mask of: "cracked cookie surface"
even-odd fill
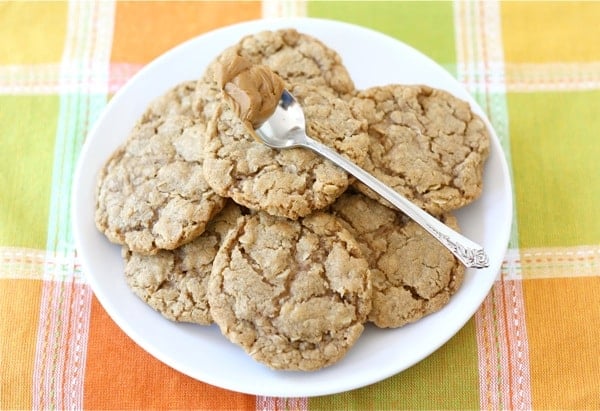
[[[97,228],[106,235],[110,241],[127,246],[133,251],[144,254],[154,254],[160,249],[173,249],[190,241],[203,232],[207,223],[225,204],[225,199],[217,195],[204,180],[202,169],[202,149],[204,138],[205,126],[186,115],[180,115],[176,109],[170,110],[166,104],[165,115],[146,113],[136,125],[123,145],[112,154],[99,173],[96,192],[96,206],[95,219]]]
[[[231,198],[239,204],[255,210],[262,210],[274,215],[295,219],[328,206],[343,193],[352,181],[351,176],[326,159],[306,148],[295,148],[276,150],[254,140],[241,121],[226,104],[222,104],[214,118],[209,122],[204,153],[204,175],[206,180],[219,195]],[[304,85],[296,85],[290,90],[301,103],[305,111],[307,134],[360,165],[364,162],[368,143],[365,121],[355,118],[346,102],[326,90]]]
[[[447,249],[416,223],[400,212],[391,209],[361,194],[347,192],[331,208],[333,213],[358,240],[363,254],[367,258],[372,275],[373,293],[373,307],[369,315],[369,321],[382,328],[398,327],[417,320],[444,307],[463,282],[465,269]],[[441,221],[458,231],[457,219],[449,214],[445,214]]]
[[[197,323],[203,325],[212,324],[207,295],[208,281],[214,258],[224,238],[229,230],[235,226],[238,217],[242,215],[241,208],[230,201],[225,208],[211,220],[204,232],[192,241],[174,250],[160,250],[156,255],[144,255],[133,252],[124,246],[122,252],[125,264],[125,277],[127,283],[134,293],[149,305],[165,317],[173,321]]]
[[[304,84],[328,89],[337,96],[347,96],[355,90],[353,81],[337,52],[327,46],[319,40],[311,36],[293,29],[281,29],[273,31],[264,31],[245,36],[238,42],[227,49],[209,64],[202,76],[198,81],[194,109],[197,114],[206,121],[210,120],[218,104],[219,96],[219,90],[214,79],[215,64],[219,57],[233,50],[253,63],[267,66],[284,80],[287,88],[295,84]]]
[[[489,153],[489,135],[484,122],[471,111],[469,104],[444,91],[424,86],[387,85],[360,91],[351,101],[352,108],[357,116],[362,115],[368,122],[370,142],[369,153],[363,168],[422,208],[433,214],[438,214],[459,208],[475,200],[482,191],[483,165]],[[361,182],[357,182],[355,187],[370,197],[389,205]]]
[[[363,325],[371,308],[371,286],[369,269],[356,241],[334,216],[321,212],[297,221],[270,216],[262,211],[239,218],[237,227],[230,231],[215,258],[209,284],[209,301],[213,318],[228,339],[241,347],[256,360],[274,369],[295,370],[317,370],[341,359],[362,333]]]

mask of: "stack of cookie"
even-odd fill
[[[415,223],[329,161],[306,149],[273,150],[255,141],[223,97],[214,77],[216,59],[198,81],[183,82],[150,104],[122,146],[107,161],[97,180],[96,226],[111,241],[122,245],[126,280],[133,292],[168,319],[207,325],[215,322],[229,340],[239,345],[255,359],[274,369],[316,370],[340,360],[359,337],[368,321],[381,328],[401,327],[443,307],[463,281],[464,269],[454,256]],[[481,192],[483,165],[489,151],[489,138],[484,123],[471,110],[468,104],[441,90],[423,86],[390,85],[357,91],[338,54],[315,38],[290,29],[251,34],[228,49],[277,73],[304,107],[308,135],[332,147],[453,228],[459,229],[452,211],[473,201]]]

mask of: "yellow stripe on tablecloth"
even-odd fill
[[[41,296],[42,282],[34,280],[15,280],[0,276],[0,328],[0,335],[2,339],[0,346],[0,368],[2,377],[0,379],[0,409],[32,409],[32,392],[31,388],[36,344],[37,327],[39,319],[39,301]],[[5,266],[3,262],[0,266],[3,270]]]
[[[0,56],[0,64],[33,64],[55,62],[60,61],[66,31],[67,11],[67,2],[33,2],[0,2]]]
[[[563,2],[501,2],[501,13],[505,60],[507,62],[533,62],[566,61],[571,62],[594,61],[600,60],[600,41],[598,41],[598,20],[600,16],[600,2],[577,2],[573,1]]]

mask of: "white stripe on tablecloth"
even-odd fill
[[[525,309],[521,280],[506,278],[507,268],[513,278],[517,269],[507,261],[503,264],[501,275],[475,316],[479,366],[480,404],[482,409],[531,409],[531,392],[527,332],[525,320]],[[509,123],[506,95],[507,91],[500,16],[500,5],[497,1],[475,2],[456,1],[454,6],[457,55],[457,74],[459,79],[475,97],[486,113],[499,138],[512,175]],[[516,207],[513,207],[513,223],[507,256],[511,263],[518,260],[519,247]]]
[[[33,378],[33,408],[52,409],[81,409],[83,405],[83,383],[91,304],[91,292],[80,272],[71,230],[70,203],[72,179],[76,161],[87,132],[106,104],[109,79],[109,63],[114,21],[114,2],[104,1],[73,1],[69,2],[67,31],[59,75],[60,106],[55,146],[46,250],[47,260],[44,264],[43,285]]]
[[[262,17],[265,18],[294,17],[307,17],[307,0],[288,0],[284,1],[278,0],[262,0]]]
[[[279,397],[257,396],[256,399],[256,409],[260,411],[294,410],[302,411],[304,410],[308,410],[308,398],[304,397],[295,397],[285,398]]]

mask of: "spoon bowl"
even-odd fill
[[[296,147],[305,147],[328,159],[355,177],[412,219],[426,230],[443,245],[453,253],[461,263],[470,268],[486,268],[489,264],[489,259],[484,248],[465,237],[415,205],[403,196],[345,157],[323,144],[309,137],[306,133],[304,110],[300,104],[289,91],[284,90],[273,114],[255,130],[256,137],[263,143],[271,148],[280,149]]]
[[[284,89],[275,111],[260,127],[255,130],[261,141],[269,147],[278,149],[296,147],[306,144],[308,137],[305,131],[305,116],[302,107],[290,92]]]

